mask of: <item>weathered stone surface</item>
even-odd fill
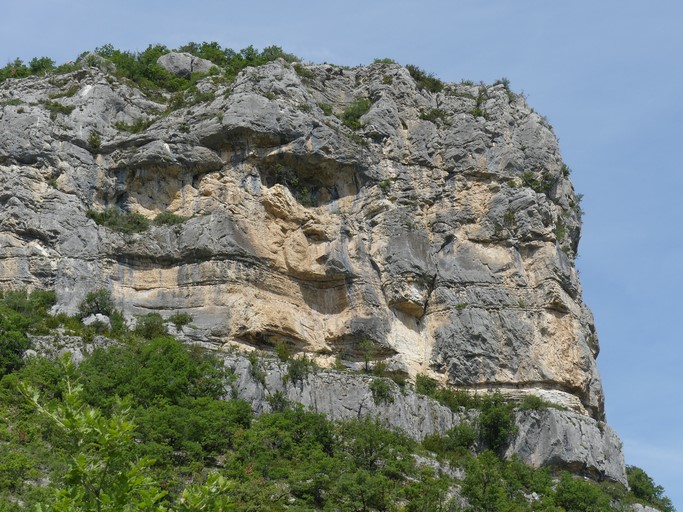
[[[236,396],[250,402],[256,413],[271,412],[271,398],[279,394],[289,400],[338,420],[367,416],[379,418],[393,428],[401,430],[409,436],[420,440],[431,434],[443,434],[449,429],[467,419],[467,413],[456,414],[446,407],[427,397],[415,393],[409,389],[401,390],[391,381],[392,396],[390,401],[375,402],[370,385],[375,378],[355,373],[320,370],[312,371],[294,383],[289,376],[287,364],[275,361],[259,360],[255,373],[251,362],[243,355],[227,355],[225,360],[236,376],[233,390]],[[504,456],[518,455],[525,462],[534,467],[548,466],[565,469],[597,480],[608,479],[626,484],[625,466],[620,440],[610,427],[585,416],[569,411],[546,409],[547,410],[518,412],[515,418],[517,432]],[[255,377],[261,371],[263,376],[262,381]]]
[[[535,466],[546,465],[561,468],[599,480],[606,477],[626,484],[626,480],[621,442],[615,432],[606,424],[566,411],[549,409],[538,411],[528,411],[517,413],[518,430],[505,455],[517,454],[527,463]]]
[[[205,73],[215,66],[211,61],[202,58],[196,57],[188,53],[180,52],[170,52],[158,58],[157,62],[162,68],[175,75],[189,78],[192,73]]]
[[[180,310],[192,314],[194,327],[181,335],[220,348],[232,345],[270,350],[279,342],[316,357],[321,364],[331,363],[336,353],[350,365],[368,356],[362,340],[372,341],[371,357],[411,376],[421,372],[448,384],[471,389],[495,388],[512,395],[541,391],[547,398],[595,420],[604,420],[603,392],[595,361],[599,348],[592,317],[583,300],[574,261],[580,232],[580,208],[551,127],[523,101],[500,86],[449,84],[438,94],[419,88],[406,69],[394,64],[345,69],[329,65],[305,66],[313,76],[303,79],[289,63],[279,60],[257,68],[246,68],[231,85],[210,78],[199,82],[200,101],[167,113],[167,104],[147,98],[143,93],[94,66],[61,76],[6,80],[0,89],[0,288],[54,288],[59,296],[56,311],[75,313],[87,292],[106,286],[127,318],[153,311],[167,317]],[[123,234],[95,224],[86,212],[114,207],[152,218],[166,211],[190,218],[180,225],[154,225],[142,233]],[[339,116],[360,97],[372,103],[356,132],[343,125]],[[478,95],[485,115],[473,115]],[[133,124],[145,128],[131,134]]]

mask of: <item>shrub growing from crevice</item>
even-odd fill
[[[92,219],[98,224],[118,232],[130,234],[145,231],[149,226],[149,220],[143,216],[139,214],[131,212],[123,212],[117,208],[109,208],[99,212],[91,209],[87,211],[87,216]]]
[[[411,76],[415,81],[419,90],[425,89],[432,93],[436,93],[442,91],[445,84],[431,73],[428,73],[417,66],[409,64],[406,67]]]
[[[360,118],[370,110],[372,104],[369,99],[361,98],[357,98],[352,105],[345,109],[341,116],[342,123],[346,126],[354,130],[360,129],[361,125]]]
[[[369,386],[375,405],[389,404],[394,402],[394,393],[389,379],[383,378],[379,378],[372,380]]]
[[[171,225],[178,225],[185,222],[190,218],[183,216],[177,215],[171,212],[165,211],[158,214],[153,220],[153,224],[158,226]]]

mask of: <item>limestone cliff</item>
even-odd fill
[[[398,64],[380,64],[350,69],[327,65],[291,64],[281,59],[256,68],[247,68],[231,83],[212,76],[199,81],[195,92],[169,101],[169,94],[146,95],[129,82],[112,76],[102,64],[61,75],[4,81],[0,87],[0,286],[56,289],[59,309],[73,314],[86,293],[101,287],[110,289],[118,305],[128,317],[156,310],[166,317],[179,310],[192,314],[193,324],[183,335],[220,348],[230,344],[265,349],[282,342],[330,363],[337,356],[349,362],[362,360],[370,339],[373,357],[412,377],[420,371],[451,385],[472,389],[497,389],[513,395],[531,391],[596,420],[604,419],[603,396],[595,361],[599,349],[591,314],[583,302],[574,262],[580,231],[580,208],[550,125],[505,85],[450,84],[432,93]],[[87,213],[112,208],[153,218],[165,211],[189,218],[178,225],[154,225],[139,233],[121,233],[95,223]]]

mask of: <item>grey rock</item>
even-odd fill
[[[419,89],[406,69],[394,64],[352,68],[304,64],[306,78],[283,59],[244,69],[230,85],[208,78],[198,81],[199,101],[168,113],[168,98],[151,98],[98,65],[63,75],[4,81],[0,86],[0,289],[49,288],[57,290],[56,312],[75,313],[86,293],[105,286],[128,320],[153,310],[166,317],[183,310],[195,318],[184,338],[219,348],[233,345],[268,350],[281,341],[329,366],[337,354],[350,366],[361,364],[365,339],[372,342],[372,363],[382,361],[412,377],[423,372],[443,383],[466,388],[495,388],[512,397],[535,392],[592,420],[604,421],[604,397],[595,359],[600,349],[592,315],[582,300],[581,287],[574,264],[581,227],[580,211],[572,184],[562,171],[562,161],[553,129],[520,98],[498,86],[447,84],[439,94]],[[155,225],[140,233],[121,233],[95,223],[87,213],[109,208],[142,215],[152,222],[160,213],[173,213],[187,220],[178,224]],[[443,419],[417,398],[399,414],[398,427],[426,433]],[[342,113],[362,97],[373,104],[355,131],[341,123]],[[165,56],[179,74],[204,69],[209,65],[186,55]],[[312,391],[304,397],[288,387],[286,392],[308,403],[328,402],[329,414],[338,416],[345,407]],[[368,405],[365,387],[349,383],[351,396]],[[487,116],[472,115],[479,94]],[[595,458],[590,467],[607,472]],[[589,448],[577,448],[583,461]]]
[[[104,326],[107,328],[111,328],[111,323],[109,317],[102,314],[98,313],[96,314],[92,314],[82,319],[82,323],[87,326],[95,324],[99,324]]]
[[[300,381],[292,382],[288,375],[287,363],[261,359],[256,363],[264,378],[260,381],[252,370],[252,364],[244,355],[229,355],[225,357],[226,364],[236,375],[233,391],[236,397],[248,400],[257,414],[272,412],[272,397],[279,394],[291,402],[299,403],[312,410],[323,413],[336,421],[366,416],[379,418],[390,427],[418,440],[432,434],[442,434],[469,417],[466,411],[457,414],[434,400],[407,389],[401,390],[391,380],[392,402],[375,403],[369,383],[378,378],[352,373],[343,373],[318,369],[310,372]],[[530,466],[564,469],[599,480],[606,479],[626,484],[625,468],[621,442],[613,430],[605,424],[572,412],[555,409],[518,412],[515,417],[517,431],[505,453],[506,457],[518,456]]]
[[[614,431],[604,423],[566,411],[550,409],[542,411],[525,411],[517,414],[518,431],[507,450],[506,455],[518,454],[525,463],[536,465],[538,461],[543,460],[545,465],[568,470],[576,474],[581,474],[596,480],[607,478],[627,485],[621,442]]]
[[[157,63],[167,71],[177,76],[181,76],[186,78],[190,77],[192,73],[205,73],[215,66],[211,61],[202,58],[196,57],[188,53],[180,52],[170,52],[158,58]]]

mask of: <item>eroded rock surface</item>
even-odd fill
[[[573,262],[580,234],[580,208],[550,125],[503,85],[448,84],[439,94],[421,89],[405,68],[391,63],[344,69],[330,65],[293,66],[282,59],[257,68],[246,68],[231,84],[209,76],[175,110],[95,67],[64,75],[4,81],[0,90],[0,287],[55,288],[59,310],[74,313],[87,292],[108,287],[127,318],[154,311],[167,317],[180,310],[193,316],[192,338],[221,348],[232,344],[267,349],[281,342],[330,364],[336,354],[347,361],[384,360],[391,370],[427,374],[445,383],[469,389],[495,388],[512,395],[534,391],[581,414],[604,420],[603,395],[595,360],[599,348],[591,314],[581,299],[581,288]],[[120,233],[96,224],[86,213],[110,207],[152,218],[165,211],[190,218],[181,224],[153,226],[141,233]],[[360,98],[371,102],[356,131],[346,126],[339,119]]]

